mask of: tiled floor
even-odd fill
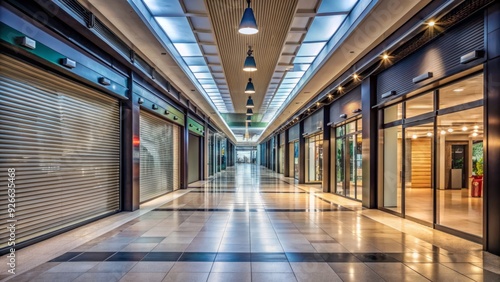
[[[150,211],[129,213],[130,219],[102,234],[87,235],[85,240],[66,249],[39,263],[32,262],[34,267],[14,276],[4,276],[5,280],[18,281],[277,281],[500,281],[500,258],[481,251],[480,245],[431,229],[379,211],[361,209],[360,204],[334,195],[321,193],[316,187],[297,186],[283,182],[284,178],[263,168],[247,164],[241,164],[211,180],[194,184],[189,192],[150,207]],[[34,261],[40,260],[35,251],[51,242],[43,242],[20,251]],[[65,233],[53,240],[64,240]],[[86,227],[103,224],[99,221]]]

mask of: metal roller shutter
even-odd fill
[[[140,202],[144,202],[151,199],[175,190],[179,189],[179,153],[180,149],[179,144],[179,127],[149,113],[142,111],[140,115]]]
[[[0,212],[0,248],[5,248],[8,236],[7,223],[8,216],[7,209],[7,172],[10,167],[15,169],[15,194],[16,244],[91,219],[114,212],[119,210],[120,152],[120,126],[119,105],[117,100],[4,55],[0,55],[0,170],[3,175],[0,178],[0,206],[4,207]]]

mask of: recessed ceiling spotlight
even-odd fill
[[[427,23],[429,27],[433,27],[435,25],[435,21],[431,21],[433,20],[430,21]]]
[[[479,127],[480,126],[475,125],[473,128],[477,130]]]
[[[441,130],[440,133],[441,135],[445,135],[446,133],[446,131],[445,130]]]
[[[413,134],[412,137],[412,139],[416,139],[419,137],[415,134]]]
[[[357,74],[353,74],[353,79],[357,80],[359,77]]]
[[[431,137],[432,135],[431,131],[430,133],[429,131],[427,134],[428,137]]]
[[[455,131],[451,128],[448,128],[447,131],[451,133],[451,132]]]
[[[462,129],[462,131],[467,131],[468,130],[467,126],[463,126]]]
[[[478,135],[477,131],[476,133],[475,131],[472,135],[473,137],[477,137]]]
[[[389,55],[385,53],[382,55],[383,60],[384,59],[385,60],[389,59]]]
[[[465,90],[462,88],[458,88],[453,90],[455,92],[461,92]]]
[[[343,90],[342,86],[339,86],[338,89],[338,91],[342,91]]]

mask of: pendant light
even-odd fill
[[[254,103],[251,97],[249,95],[249,97],[246,104],[246,108],[254,108]]]
[[[246,86],[246,88],[244,92],[247,94],[251,94],[255,93],[254,84],[253,86],[252,80],[250,77],[249,80]]]
[[[252,116],[253,114],[253,110],[251,108],[247,108],[246,116],[247,115],[248,116]]]
[[[248,7],[245,10],[239,26],[239,33],[244,34],[250,35],[251,34],[256,34],[258,31],[257,25],[253,11],[250,5],[251,0],[247,0]]]
[[[247,116],[246,121],[248,123],[252,122],[251,121],[251,116]]]
[[[243,70],[245,71],[252,72],[257,70],[255,59],[252,55],[253,53],[251,46],[249,46],[249,50],[247,52],[247,56],[245,60]]]

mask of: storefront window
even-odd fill
[[[383,129],[383,163],[384,207],[414,219],[464,233],[482,237],[483,231],[483,204],[482,189],[484,173],[483,167],[484,153],[483,145],[484,133],[484,112],[482,104],[483,74],[471,77],[411,100],[405,101],[399,104],[406,103],[404,117],[409,118],[420,116],[427,118],[419,121],[403,119],[400,126],[387,127]],[[384,109],[384,114],[392,113],[388,116],[396,117],[395,109],[400,107],[395,105]],[[440,109],[446,108],[446,111],[438,112],[433,111],[432,101],[437,101]],[[432,112],[435,114],[425,116],[421,115]]]
[[[406,102],[406,114],[405,118],[410,118],[424,114],[432,112],[434,109],[434,97],[433,93],[428,93],[411,99]]]
[[[306,138],[306,157],[305,155],[306,161],[306,182],[322,182],[322,173],[323,151],[323,142],[321,133],[313,136]]]
[[[442,109],[470,102],[484,99],[483,90],[483,73],[470,78],[453,84],[443,88],[439,90],[439,108]]]
[[[335,164],[335,186],[333,191],[337,194],[359,200],[362,200],[362,147],[361,124],[361,119],[357,119],[357,120],[337,126],[335,129],[335,141],[334,152],[332,155],[333,161]]]
[[[388,123],[396,121],[402,119],[402,104],[401,103],[385,108],[384,111],[384,123]]]
[[[384,147],[384,152],[383,156],[384,160],[383,178],[384,184],[384,207],[393,210],[397,212],[401,212],[402,190],[402,146],[402,127],[400,126],[393,127],[384,129],[383,141]]]
[[[483,120],[483,106],[457,112],[438,117],[438,148],[437,152],[438,164],[438,205],[438,224],[481,237],[482,233],[482,221],[483,201],[481,188],[483,177],[483,161],[484,157],[483,146],[484,131]]]

